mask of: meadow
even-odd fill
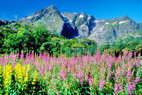
[[[3,95],[58,95],[141,95],[142,93],[142,65],[139,64],[140,60],[141,60],[141,56],[139,54],[136,58],[136,54],[135,52],[133,58],[131,52],[126,52],[121,56],[116,57],[112,55],[106,54],[102,54],[98,52],[93,56],[89,55],[79,56],[80,55],[76,56],[67,57],[63,55],[61,55],[57,57],[50,57],[48,54],[44,53],[36,54],[32,53],[28,53],[25,55],[22,53],[21,55],[12,53],[7,55],[5,54],[0,56],[0,94]]]

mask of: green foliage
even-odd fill
[[[83,44],[79,43],[75,43],[70,46],[73,48],[84,48],[85,46]]]
[[[51,42],[47,42],[43,43],[41,47],[40,48],[41,51],[48,51],[49,54],[52,55],[58,56],[60,52],[60,45],[57,41],[53,41]]]
[[[124,50],[130,51],[134,51],[141,52],[142,48],[141,50],[142,46],[141,44],[142,42],[142,32],[140,31],[137,32],[128,34],[128,35],[121,38],[117,39],[111,44],[107,44],[100,46],[100,50],[102,54],[103,52],[112,54],[116,52],[122,52]],[[133,35],[139,35],[139,37],[131,36]]]
[[[72,52],[74,52],[74,49],[77,48],[81,49],[84,48],[92,48],[96,47],[96,43],[93,41],[88,39],[82,38],[67,39],[56,34],[52,32],[49,32],[45,27],[41,25],[37,26],[34,26],[29,24],[19,23],[14,23],[16,24],[12,24],[0,27],[0,53],[9,53],[13,52],[16,53],[25,52],[23,53],[30,52],[34,52],[38,53],[41,51],[47,52],[51,55],[53,55],[57,56],[61,53],[68,55],[72,55]],[[85,55],[88,51],[86,50],[86,53],[84,53]],[[83,52],[82,50],[81,53]]]
[[[141,43],[137,45],[136,48],[137,51],[142,51],[142,43]]]

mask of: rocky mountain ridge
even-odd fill
[[[131,32],[142,30],[142,23],[138,23],[133,20],[127,16],[125,16],[108,20],[103,20],[97,19],[93,16],[91,15],[87,15],[84,13],[60,13],[60,12],[57,8],[53,6],[49,6],[48,8],[42,9],[26,17],[20,19],[15,22],[26,23],[30,23],[34,25],[44,25],[49,31],[58,33],[58,34],[66,37],[67,38],[72,38],[77,37],[88,38],[96,41],[98,44],[99,45],[106,43],[110,43],[114,40],[127,34]]]

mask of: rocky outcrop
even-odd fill
[[[76,27],[77,28],[79,32],[79,36],[82,37],[88,37],[91,33],[92,30],[95,25],[94,20],[96,19],[92,16],[89,16],[84,13],[62,13],[63,17],[67,19],[68,19],[68,20],[72,27]]]

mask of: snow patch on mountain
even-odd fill
[[[31,16],[26,17],[29,19],[33,17]]]
[[[119,24],[121,24],[129,22],[128,20],[124,21],[120,21]]]
[[[85,16],[81,14],[79,17],[79,18],[83,18]]]
[[[105,24],[107,25],[112,23],[106,22]]]
[[[84,24],[79,27],[84,27],[85,25]]]
[[[118,22],[115,22],[111,24],[116,24]]]

